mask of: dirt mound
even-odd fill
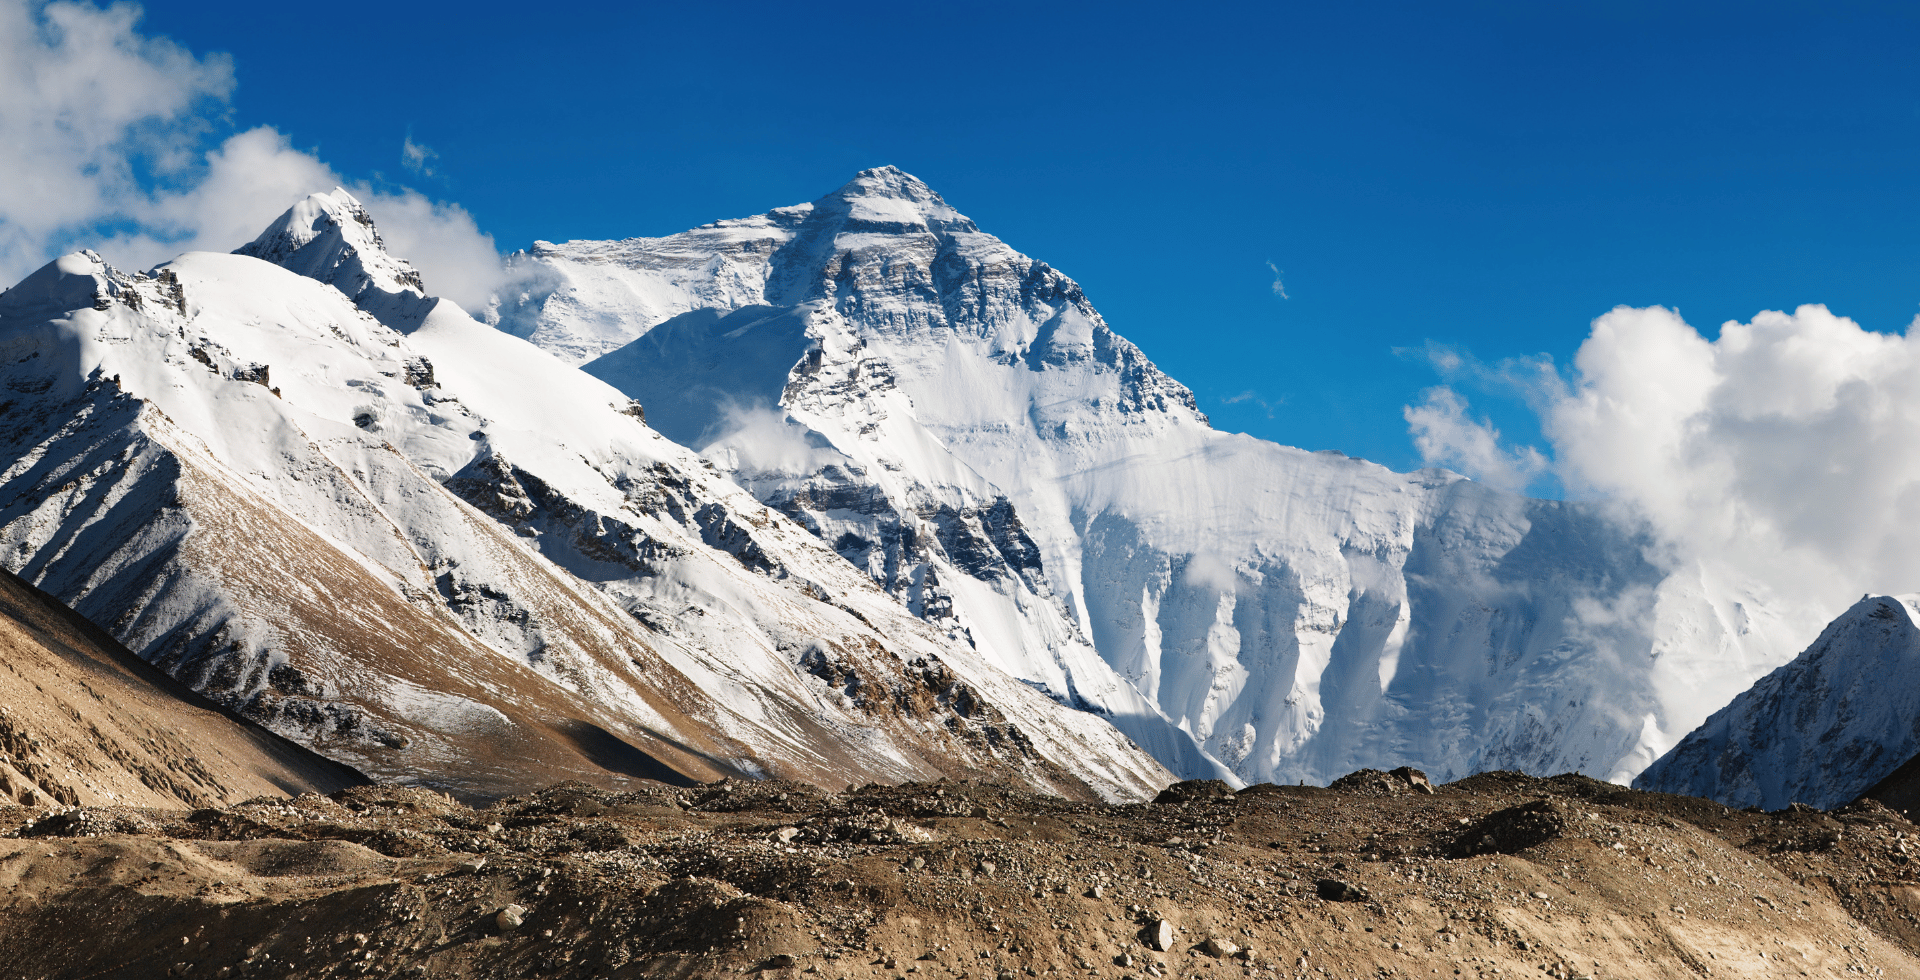
[[[1182,781],[1169,786],[1158,794],[1153,802],[1158,805],[1183,804],[1230,799],[1235,795],[1233,790],[1225,781],[1216,779]]]
[[[1562,837],[1578,816],[1563,800],[1539,800],[1500,810],[1470,824],[1455,836],[1447,850],[1450,856],[1460,858],[1489,854],[1516,854]]]
[[[1390,771],[1383,771],[1375,769],[1362,769],[1337,779],[1330,784],[1329,789],[1343,793],[1374,796],[1395,796],[1413,793],[1431,795],[1436,791],[1424,771],[1402,766]]]

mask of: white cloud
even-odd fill
[[[1762,312],[1749,323],[1728,322],[1711,342],[1669,310],[1619,308],[1598,319],[1575,359],[1571,386],[1542,417],[1564,481],[1616,499],[1643,517],[1686,558],[1759,580],[1774,594],[1806,600],[1835,613],[1862,593],[1920,590],[1920,459],[1920,337],[1873,333],[1821,306],[1803,306],[1792,313]]]
[[[699,451],[709,459],[724,462],[725,468],[748,475],[801,475],[813,473],[828,464],[844,464],[849,461],[806,427],[789,419],[785,412],[764,403],[746,404],[730,401],[720,405],[721,415],[711,430],[718,433]]]
[[[1538,412],[1552,461],[1531,447],[1505,448],[1491,425],[1468,418],[1466,402],[1450,388],[1432,389],[1423,404],[1404,410],[1423,458],[1514,489],[1545,470],[1574,496],[1606,502],[1624,524],[1651,532],[1656,562],[1766,604],[1793,653],[1862,593],[1920,592],[1920,446],[1920,336],[1873,333],[1819,305],[1723,324],[1711,341],[1668,308],[1618,308],[1597,319],[1565,377],[1541,357],[1485,365],[1458,351],[1430,347],[1428,355],[1447,377],[1522,395]]]
[[[235,84],[231,64],[223,55],[199,59],[169,40],[144,38],[134,31],[139,9],[125,4],[102,10],[87,5],[0,0],[0,276],[9,284],[76,243],[76,235],[101,222],[130,220],[150,200],[141,183],[177,178],[194,165],[197,149]]]
[[[439,155],[436,151],[422,144],[414,143],[410,131],[403,139],[401,161],[404,168],[428,177],[436,176],[433,166]]]
[[[60,253],[93,246],[117,266],[142,269],[188,250],[229,251],[247,242],[288,207],[307,194],[345,185],[368,206],[390,248],[419,268],[430,291],[479,310],[503,274],[493,241],[459,205],[431,200],[411,189],[380,189],[343,179],[313,153],[296,149],[272,127],[258,127],[213,143],[233,87],[233,69],[225,55],[196,56],[170,41],[139,34],[137,7],[0,0],[0,218],[0,286],[13,283]]]
[[[1282,271],[1270,259],[1267,264],[1273,275],[1272,292],[1281,299],[1291,299],[1286,292],[1282,279]]]
[[[1450,468],[1492,486],[1521,493],[1549,468],[1548,459],[1531,445],[1505,450],[1499,444],[1499,432],[1486,420],[1475,421],[1467,415],[1467,402],[1448,387],[1429,388],[1423,405],[1406,407],[1403,412],[1425,465]]]

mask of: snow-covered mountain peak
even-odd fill
[[[947,204],[941,196],[921,180],[891,165],[861,171],[847,184],[813,204],[809,210],[821,216],[842,217],[843,223],[836,231],[886,231],[931,230],[944,233],[979,231],[974,223]]]
[[[346,190],[337,187],[332,193],[314,193],[289,208],[253,241],[234,252],[262,259],[303,276],[333,285],[350,299],[392,327],[405,330],[417,325],[432,306],[419,273],[406,260],[389,254],[368,210]]]
[[[1636,788],[1703,796],[1734,806],[1758,805],[1772,811],[1797,801],[1826,809],[1851,801],[1920,751],[1920,594],[1868,595],[1829,624],[1817,640],[1796,658],[1768,674],[1705,721],[1634,780]]]
[[[88,249],[60,256],[10,288],[0,292],[0,320],[40,311],[59,312],[75,309],[97,301],[93,298],[103,295],[110,276],[110,269],[99,255]]]

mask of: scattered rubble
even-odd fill
[[[1262,980],[1309,977],[1654,978],[1920,975],[1920,879],[1912,864],[1920,833],[1899,814],[1870,801],[1833,811],[1736,812],[1704,800],[1643,793],[1574,776],[1539,779],[1493,772],[1423,792],[1403,776],[1360,773],[1328,789],[1264,785],[1224,794],[1209,784],[1181,784],[1153,804],[1114,806],[1033,796],[971,781],[869,786],[836,795],[796,783],[735,781],[614,793],[571,782],[475,810],[429,789],[373,786],[194,810],[0,808],[0,962],[25,977],[500,977],[713,979],[746,972],[766,980]]]

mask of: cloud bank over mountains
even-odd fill
[[[1539,416],[1553,462],[1531,447],[1504,447],[1490,424],[1470,418],[1465,400],[1448,387],[1431,391],[1425,404],[1406,410],[1418,448],[1429,462],[1509,485],[1549,469],[1574,496],[1613,501],[1622,520],[1644,522],[1668,551],[1656,557],[1662,564],[1694,563],[1725,581],[1738,582],[1777,609],[1800,609],[1807,638],[1864,592],[1897,593],[1920,587],[1920,457],[1920,337],[1875,333],[1816,304],[1790,312],[1764,311],[1747,323],[1727,322],[1711,341],[1669,308],[1617,308],[1598,318],[1564,376],[1541,358],[1482,365],[1449,350],[1428,351],[1437,367],[1450,378],[1522,393]]]
[[[502,278],[494,242],[458,204],[433,201],[415,190],[346,181],[312,152],[294,149],[285,135],[265,125],[218,138],[229,117],[235,78],[231,59],[218,53],[200,57],[166,38],[141,34],[138,8],[124,3],[103,10],[89,4],[0,0],[0,174],[0,280],[11,285],[62,251],[92,246],[121,268],[143,268],[189,250],[229,251],[250,240],[263,220],[312,192],[345,185],[371,210],[394,253],[409,256],[435,293],[478,308]]]

